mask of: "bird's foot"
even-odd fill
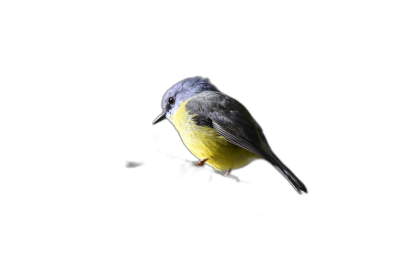
[[[198,166],[203,166],[208,159],[209,158],[206,158],[200,161],[194,162],[193,163]]]
[[[238,178],[235,176],[230,174],[232,170],[231,168],[230,170],[225,173],[224,176],[232,179],[237,180],[235,181],[239,183],[239,178]]]

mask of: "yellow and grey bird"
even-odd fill
[[[307,192],[305,185],[284,165],[271,149],[265,137],[261,128],[244,106],[236,100],[220,92],[209,80],[198,77],[184,79],[172,86],[165,94],[162,101],[163,112],[154,120],[154,124],[166,118],[171,121],[179,133],[186,147],[200,160],[197,165],[207,164],[219,171],[224,172],[228,175],[232,169],[243,167],[255,159],[264,159],[271,163],[289,182],[298,193]]]

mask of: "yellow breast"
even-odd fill
[[[175,114],[171,116],[171,121],[180,134],[182,140],[188,149],[200,160],[209,159],[205,162],[220,171],[226,171],[230,169],[239,168],[245,166],[252,160],[258,157],[251,152],[228,142],[224,137],[219,135],[215,130],[210,127],[204,126],[198,126],[192,118],[196,116],[196,114],[189,114],[189,113],[185,106],[190,99],[181,104],[179,108]]]

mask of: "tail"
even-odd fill
[[[306,186],[297,178],[289,168],[285,166],[275,154],[270,149],[269,153],[264,154],[265,159],[271,163],[288,181],[300,195],[303,192],[308,193],[307,190]]]

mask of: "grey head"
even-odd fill
[[[192,78],[188,78],[181,81],[172,86],[165,94],[163,97],[162,104],[163,113],[156,118],[153,123],[154,124],[166,118],[170,120],[171,116],[176,112],[182,103],[191,98],[197,94],[206,91],[219,91],[215,86],[211,84],[207,78],[197,77]]]

